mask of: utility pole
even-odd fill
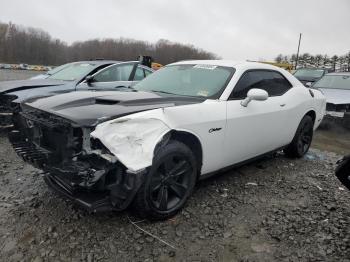
[[[299,57],[299,53],[301,38],[302,34],[300,32],[299,39],[299,40],[297,52],[295,65],[295,69],[297,69],[298,61]]]

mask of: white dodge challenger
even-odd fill
[[[314,132],[325,115],[326,99],[320,91],[307,88],[287,71],[270,65],[252,62],[211,61],[187,61],[170,64],[148,77],[132,88],[118,86],[116,91],[85,91],[33,99],[22,104],[22,110],[10,138],[14,148],[23,159],[44,170],[46,183],[55,190],[91,211],[110,210],[123,210],[130,205],[139,215],[153,219],[165,219],[175,214],[182,208],[192,192],[197,180],[257,158],[265,154],[283,149],[286,155],[293,157],[302,157],[309,149]]]

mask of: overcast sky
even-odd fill
[[[250,0],[171,0],[49,0],[0,0],[0,21],[41,28],[48,32],[53,36],[69,43],[79,40],[85,40],[95,38],[116,38],[123,37],[154,42],[161,38],[197,46],[220,56],[225,59],[249,59],[254,60],[263,59],[270,60],[280,53],[291,54],[296,52],[299,33],[303,33],[300,52],[308,52],[312,54],[322,53],[343,55],[350,50],[350,0]]]

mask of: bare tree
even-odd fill
[[[350,71],[350,52],[342,56],[334,55],[330,58],[327,54],[323,55],[322,54],[312,55],[308,53],[300,54],[299,58],[299,62],[298,64],[302,67],[311,67],[315,68],[319,67],[328,68],[332,69],[336,71]],[[286,56],[280,53],[275,59],[276,62],[286,62],[294,65],[296,58],[296,53],[289,56]]]
[[[0,61],[7,63],[22,63],[52,65],[57,65],[72,61],[93,59],[98,58],[110,59],[123,61],[128,60],[136,60],[139,55],[151,55],[158,62],[165,64],[181,60],[192,59],[214,59],[219,58],[214,54],[203,50],[190,45],[186,45],[169,41],[163,39],[153,44],[148,42],[125,38],[113,39],[96,39],[80,42],[76,42],[70,45],[58,39],[54,39],[46,32],[40,29],[23,27],[15,25],[11,23],[7,24],[0,23]]]

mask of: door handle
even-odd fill
[[[279,105],[281,106],[282,107],[283,107],[287,104],[284,103]]]

